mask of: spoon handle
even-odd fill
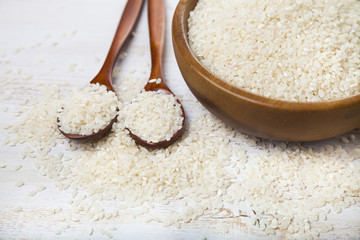
[[[152,66],[151,70],[150,79],[162,78],[162,60],[164,48],[165,34],[165,7],[164,0],[148,0],[148,10],[149,32],[150,38],[151,56]]]
[[[144,0],[128,0],[127,4],[124,10],[120,21],[115,34],[114,38],[107,56],[105,61],[100,71],[104,76],[108,76],[111,80],[111,75],[114,65],[122,47],[129,36],[133,28],[140,13]]]

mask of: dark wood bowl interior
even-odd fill
[[[205,68],[199,61],[193,53],[190,48],[187,36],[188,29],[187,22],[190,13],[195,7],[199,0],[180,0],[173,17],[172,30],[173,43],[175,55],[181,72],[188,86],[194,95],[208,110],[221,119],[246,133],[257,136],[271,139],[287,141],[312,141],[330,138],[350,131],[356,128],[360,125],[360,94],[351,97],[338,100],[321,102],[292,102],[272,99],[257,95],[251,93],[235,87],[221,80]]]

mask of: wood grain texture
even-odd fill
[[[71,198],[70,191],[59,191],[55,182],[39,174],[33,164],[32,159],[22,159],[20,153],[24,150],[22,146],[11,147],[2,145],[6,135],[3,127],[17,120],[14,115],[24,99],[34,98],[39,95],[39,87],[48,84],[60,84],[62,88],[67,89],[87,83],[100,69],[112,40],[120,16],[125,5],[125,1],[107,0],[100,1],[88,0],[64,0],[60,1],[50,0],[1,0],[0,5],[0,76],[11,80],[11,84],[1,87],[0,93],[13,92],[13,99],[1,100],[0,109],[0,164],[5,164],[6,168],[0,168],[0,239],[109,239],[95,230],[92,236],[88,235],[89,228],[99,229],[114,225],[117,229],[111,233],[115,239],[183,239],[236,239],[269,239],[266,235],[255,228],[249,228],[245,225],[249,218],[241,216],[252,212],[245,206],[225,206],[235,212],[241,210],[237,217],[229,212],[210,213],[196,221],[183,225],[181,229],[150,223],[146,224],[142,218],[134,219],[124,214],[118,217],[116,221],[96,223],[88,222],[73,222],[60,235],[56,235],[56,231],[61,230],[64,223],[55,218],[52,213],[53,209],[59,207],[66,209]],[[164,52],[164,75],[170,88],[182,100],[189,122],[205,109],[201,108],[187,87],[178,69],[173,52],[170,34],[171,20],[177,1],[167,0],[166,5],[166,42]],[[125,45],[123,50],[128,56],[125,61],[119,60],[116,67],[120,68],[120,74],[127,74],[135,70],[139,80],[145,84],[150,74],[150,51],[148,35],[147,15],[143,12],[137,25],[130,42]],[[328,220],[335,226],[335,231],[322,235],[322,239],[359,239],[360,231],[360,207],[347,208],[340,214],[330,214]],[[46,186],[46,190],[32,197],[27,196],[29,192],[42,185]],[[177,206],[171,204],[155,209],[160,213],[168,213]],[[222,234],[223,225],[230,228],[229,233]],[[19,188],[14,185],[21,180],[26,184]],[[283,235],[277,235],[271,239],[283,239]],[[20,170],[14,171],[18,164],[23,166]],[[18,207],[23,209],[18,212],[14,211]],[[120,81],[116,76],[114,82]],[[5,113],[4,107],[8,108]]]

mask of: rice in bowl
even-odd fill
[[[299,102],[314,102],[340,99],[359,94],[360,88],[360,1],[352,0],[339,1],[333,0],[307,1],[303,0],[295,1],[279,1],[273,0],[257,1],[230,0],[225,2],[213,0],[199,0],[195,9],[191,12],[188,21],[188,35],[189,43],[193,52],[205,67],[224,81],[238,88],[246,90],[255,94],[275,99]]]

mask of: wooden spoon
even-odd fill
[[[112,72],[118,56],[124,44],[128,38],[137,20],[141,10],[144,0],[128,0],[127,4],[124,10],[118,26],[112,43],[109,51],[105,61],[102,67],[99,72],[95,77],[90,83],[93,84],[100,83],[98,84],[106,86],[107,90],[115,92],[115,91],[112,85]],[[62,134],[71,139],[84,139],[89,140],[94,139],[100,137],[111,129],[113,124],[117,119],[117,115],[105,128],[97,132],[90,135],[69,134],[64,132],[60,130],[60,126],[57,126]]]
[[[148,0],[148,11],[149,31],[150,37],[151,57],[152,65],[150,77],[147,83],[144,88],[145,91],[164,91],[168,94],[175,96],[166,84],[163,77],[162,68],[162,61],[164,48],[165,34],[165,7],[164,0]],[[174,134],[171,139],[154,143],[145,141],[133,133],[129,130],[131,136],[135,141],[138,144],[148,148],[162,148],[166,147],[170,145],[178,139],[183,131],[184,127],[185,119],[185,115],[183,107],[179,100],[177,101],[181,106],[183,120],[181,129]],[[150,82],[151,79],[161,79],[161,83]]]

